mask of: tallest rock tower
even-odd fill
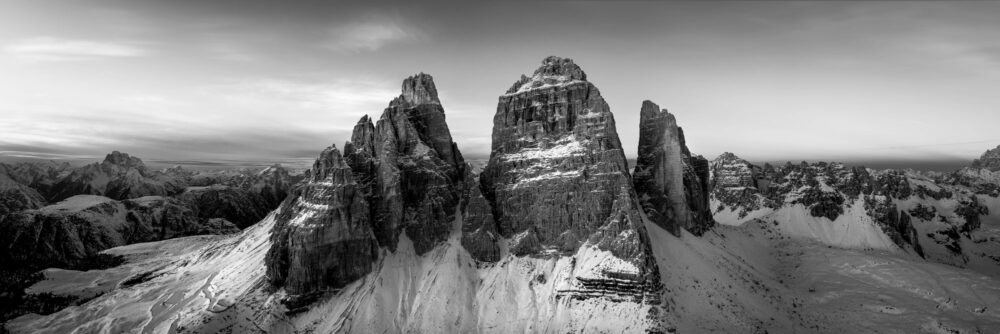
[[[586,73],[570,59],[549,56],[531,77],[523,76],[500,98],[494,121],[491,157],[481,176],[483,195],[493,204],[493,215],[498,222],[499,232],[506,237],[516,237],[512,250],[517,256],[543,252],[573,252],[599,230],[610,216],[617,198],[632,196],[626,161],[609,107],[593,84],[587,81]],[[641,253],[638,237],[616,243],[613,251],[625,259]],[[635,221],[634,225],[641,227],[641,221]]]
[[[508,241],[510,252],[519,257],[552,258],[572,257],[570,278],[557,291],[557,295],[579,300],[599,298],[645,305],[646,309],[658,307],[660,294],[659,271],[650,250],[648,236],[630,179],[626,161],[609,107],[581,68],[570,59],[549,56],[530,77],[522,76],[499,100],[494,122],[491,158],[480,176],[482,194],[491,205],[497,231]]]

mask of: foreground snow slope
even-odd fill
[[[532,332],[635,332],[641,328],[643,305],[626,301],[613,303],[601,298],[578,300],[556,298],[556,291],[572,286],[569,277],[616,264],[610,257],[586,246],[575,257],[547,258],[513,257],[504,247],[502,260],[492,265],[477,264],[459,243],[456,233],[444,244],[419,257],[409,240],[403,240],[397,252],[382,254],[374,272],[304,312],[288,316],[278,301],[283,293],[265,291],[262,263],[274,215],[238,235],[229,237],[195,237],[118,247],[108,252],[127,256],[130,262],[120,267],[74,275],[53,271],[30,291],[73,294],[72,290],[104,294],[84,304],[46,316],[26,316],[13,320],[8,327],[13,333],[295,333],[470,332],[493,333]],[[833,248],[807,237],[789,235],[781,226],[755,220],[738,227],[718,226],[700,239],[685,233],[679,238],[651,223],[647,224],[665,288],[663,321],[680,332],[901,332],[987,332],[1000,326],[1000,281],[969,270],[928,262],[907,253]]]
[[[269,247],[269,232],[274,223],[273,215],[237,236],[225,238],[190,238],[120,247],[108,252],[129,257],[132,262],[122,267],[76,275],[53,273],[44,281],[32,288],[35,293],[50,292],[72,295],[64,287],[78,286],[92,293],[96,286],[110,286],[103,295],[80,306],[71,307],[48,316],[25,316],[10,322],[9,329],[16,333],[79,333],[258,332],[281,333],[306,332],[330,333],[335,332],[373,333],[392,332],[481,332],[488,333],[581,331],[588,332],[641,332],[648,306],[632,300],[609,301],[600,297],[579,300],[558,297],[556,292],[579,288],[572,278],[623,265],[620,260],[592,247],[585,247],[574,257],[543,258],[513,257],[504,249],[504,257],[499,263],[478,267],[459,242],[461,220],[456,221],[453,235],[448,242],[421,256],[416,255],[412,243],[404,237],[395,253],[385,252],[376,265],[376,271],[346,287],[335,296],[313,305],[308,311],[290,316],[278,301],[283,293],[266,291],[262,258]],[[80,283],[78,277],[95,277]]]

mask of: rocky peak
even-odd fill
[[[651,119],[659,117],[663,115],[670,115],[666,109],[662,109],[655,103],[649,100],[644,100],[642,103],[640,113],[640,119]]]
[[[580,81],[580,82],[587,81],[587,76],[579,66],[574,63],[572,59],[553,56],[549,56],[542,60],[542,66],[535,70],[531,77],[522,75],[520,79],[511,86],[506,93],[510,94],[546,86],[559,85]]]
[[[742,159],[738,157],[738,156],[731,152],[725,152],[721,154],[717,158],[713,160],[713,163],[723,161],[727,162],[742,161]]]
[[[322,151],[319,157],[314,163],[311,169],[311,181],[316,182],[327,181],[337,183],[342,183],[353,182],[350,168],[335,145],[331,145]]]
[[[433,79],[429,74],[421,73],[407,78],[403,81],[402,88],[402,92],[400,96],[392,101],[390,105],[400,105],[405,104],[411,106],[425,104],[440,104],[437,91]]]
[[[307,303],[315,297],[340,288],[370,272],[378,254],[379,245],[395,252],[400,234],[406,234],[418,254],[424,254],[449,237],[465,186],[465,163],[450,134],[431,76],[422,73],[404,80],[401,94],[385,110],[376,124],[366,115],[356,124],[350,141],[346,142],[344,156],[333,146],[327,148],[318,157],[309,173],[310,178],[282,203],[272,234],[272,246],[266,258],[268,278],[273,286],[286,288],[291,308]]]
[[[575,269],[574,275],[581,286],[559,294],[582,299],[599,294],[603,286],[618,285],[629,287],[616,292],[625,295],[658,294],[647,284],[648,274],[658,270],[655,263],[649,263],[648,236],[639,210],[612,113],[596,87],[586,80],[583,71],[569,59],[548,56],[532,78],[523,77],[505,94],[500,96],[494,121],[492,150],[489,162],[480,175],[480,190],[492,210],[496,226],[466,228],[464,238],[475,244],[474,250],[483,252],[475,258],[486,261],[493,259],[487,236],[495,230],[516,256],[549,257],[569,256],[594,249],[611,254],[607,258],[627,265],[589,273],[586,266]],[[588,262],[583,255],[578,261]]]
[[[665,109],[661,109],[653,102],[647,100],[642,103],[640,114],[640,135],[638,156],[632,182],[642,201],[642,208],[655,223],[679,236],[682,228],[699,235],[714,224],[708,204],[708,196],[709,170],[707,160],[699,156],[693,157],[687,149],[681,128],[677,126],[676,118]]]
[[[465,162],[451,136],[445,118],[444,109],[438,101],[432,76],[422,73],[404,80],[402,92],[385,110],[374,127],[368,117],[362,117],[355,127],[351,142],[345,146],[345,157],[352,170],[362,192],[371,206],[375,234],[381,246],[395,250],[399,234],[405,231],[414,242],[417,252],[421,254],[432,249],[437,243],[447,239],[463,184]]]
[[[725,152],[712,161],[712,173],[713,177],[712,184],[713,189],[721,189],[729,187],[743,187],[756,188],[756,179],[755,166],[743,159],[730,152]]]
[[[137,157],[130,156],[129,154],[116,151],[114,151],[105,157],[103,164],[108,165],[108,164],[118,166],[125,168],[135,168],[141,171],[145,171],[145,166],[142,160]]]
[[[370,272],[373,263],[378,257],[378,248],[372,230],[369,206],[362,193],[357,191],[357,186],[349,166],[335,146],[331,146],[322,151],[314,163],[307,182],[294,191],[279,209],[271,235],[272,245],[265,258],[268,279],[272,286],[284,288],[290,297],[287,301],[292,309],[311,301],[327,292],[338,289]]]
[[[364,115],[354,126],[351,138],[345,145],[344,153],[346,159],[351,160],[350,154],[364,154],[369,160],[374,154],[375,127],[371,119],[368,115]],[[352,165],[352,168],[357,166]]]
[[[992,171],[1000,171],[1000,144],[996,148],[988,150],[982,154],[982,155],[979,159],[975,159],[970,167],[977,168],[988,169]]]

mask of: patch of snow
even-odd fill
[[[581,171],[576,170],[574,171],[554,171],[527,178],[520,179],[517,183],[511,185],[511,188],[517,188],[528,185],[535,182],[554,179],[565,178],[573,178],[581,176]]]
[[[114,202],[115,200],[107,197],[96,195],[75,195],[64,200],[58,203],[41,208],[40,211],[52,212],[63,211],[78,211],[109,202]]]
[[[503,155],[502,159],[509,161],[517,161],[543,159],[550,159],[561,158],[584,155],[588,152],[581,143],[581,142],[574,137],[568,137],[553,146],[548,148],[526,148],[514,153]]]

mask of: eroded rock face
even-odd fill
[[[519,243],[530,243],[537,239],[542,248],[553,248],[563,251],[573,251],[596,230],[610,214],[612,205],[622,184],[629,184],[629,176],[612,114],[596,87],[587,80],[581,69],[569,59],[548,57],[532,77],[523,77],[501,96],[494,119],[492,150],[490,160],[480,176],[484,196],[491,202],[500,233],[507,238],[518,236]],[[512,248],[521,248],[516,242]]]
[[[727,208],[738,213],[740,218],[754,211],[764,212],[800,206],[812,217],[825,218],[831,222],[840,219],[855,219],[856,215],[844,217],[852,207],[860,205],[864,216],[868,216],[900,249],[911,249],[917,254],[923,256],[924,252],[913,223],[914,219],[926,220],[935,216],[929,207],[918,206],[899,208],[896,203],[916,197],[913,201],[940,198],[949,198],[953,195],[945,189],[935,186],[913,185],[909,182],[914,176],[902,171],[890,170],[875,171],[861,167],[848,167],[838,162],[790,163],[775,167],[768,164],[761,168],[743,160],[730,153],[725,153],[713,162],[713,182],[715,186],[711,195],[718,201],[717,212]]]
[[[272,245],[265,259],[268,279],[272,285],[284,287],[289,295],[292,306],[301,304],[326,292],[340,288],[370,272],[373,262],[378,258],[378,246],[372,231],[372,223],[368,204],[354,179],[352,171],[337,149],[332,146],[323,151],[314,164],[306,183],[294,191],[279,210],[276,224],[271,235]]]
[[[501,251],[499,246],[500,236],[492,212],[492,208],[481,192],[478,178],[471,173],[471,168],[467,168],[466,184],[468,188],[463,213],[462,237],[461,241],[463,246],[476,260],[486,262],[495,262],[501,259]]]
[[[988,150],[978,159],[974,160],[971,166],[972,168],[976,168],[987,169],[995,172],[1000,170],[1000,144],[996,148]]]
[[[0,225],[0,247],[4,247],[0,260],[4,264],[14,264],[33,268],[58,267],[70,266],[105,249],[133,243],[154,241],[190,235],[231,233],[239,230],[234,225],[200,219],[176,199],[154,196],[122,201],[116,201],[107,197],[91,195],[77,195],[58,203],[34,210],[26,210],[8,215]]]
[[[464,186],[463,182],[465,163],[450,134],[432,77],[422,73],[404,80],[401,95],[390,102],[375,126],[365,116],[356,126],[351,142],[345,145],[345,155],[366,198],[372,207],[374,233],[380,245],[394,251],[400,234],[405,232],[412,241],[418,254],[423,254],[448,237]]]
[[[919,242],[917,232],[912,223],[910,215],[904,211],[898,210],[896,205],[888,197],[882,196],[865,196],[864,200],[866,211],[870,217],[874,220],[886,235],[890,237],[895,244],[901,247],[906,247],[906,245],[911,245],[916,253],[922,257],[924,256],[923,250]]]
[[[450,135],[432,78],[424,73],[403,80],[401,95],[391,101],[376,125],[365,115],[356,125],[343,157],[334,146],[325,150],[309,173],[309,179],[282,204],[272,237],[273,245],[267,256],[268,277],[273,286],[284,287],[291,297],[289,301],[296,306],[308,302],[310,298],[341,287],[369,273],[378,255],[379,245],[395,252],[400,234],[405,233],[418,254],[424,254],[449,237],[465,186],[465,163]]]
[[[639,151],[633,178],[633,183],[640,198],[643,209],[652,220],[675,235],[679,236],[682,227],[698,236],[715,224],[708,206],[708,161],[700,156],[692,157],[685,143],[682,130],[677,126],[676,117],[649,100],[643,102],[641,109]]]
[[[757,173],[754,165],[729,152],[725,152],[711,162],[711,188],[712,196],[722,203],[722,205],[734,208],[739,211],[741,216],[745,215],[747,212],[756,210],[762,207],[758,196],[759,192],[757,185]]]
[[[658,271],[650,258],[645,230],[611,111],[595,86],[586,80],[586,74],[570,59],[548,56],[531,77],[523,76],[500,98],[494,120],[492,151],[489,163],[480,174],[481,192],[492,208],[497,231],[508,243],[515,256],[563,256],[573,254],[582,248],[596,247],[629,264],[628,268],[616,268],[597,273],[577,273],[580,282],[600,283],[618,280],[630,283],[636,289],[618,293],[656,294],[647,284]],[[592,291],[586,286],[574,291],[562,291],[565,295],[586,298]],[[469,229],[466,236],[473,239],[476,230]]]

